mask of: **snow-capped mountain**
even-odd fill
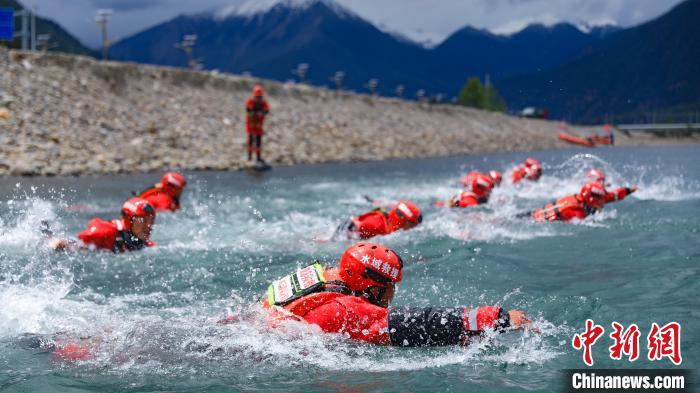
[[[338,17],[359,18],[355,13],[336,2],[331,0],[243,0],[223,7],[212,12],[216,19],[224,19],[232,17],[249,17],[267,13],[275,7],[285,9],[291,12],[304,12],[317,3],[322,3],[329,9],[335,12]]]
[[[494,81],[505,76],[528,72],[556,65],[577,55],[593,42],[600,39],[602,35],[585,33],[572,25],[562,24],[547,27],[540,25],[530,26],[512,35],[497,35],[469,27],[459,30],[435,47],[413,41],[386,28],[379,28],[333,0],[243,0],[211,12],[194,15],[183,15],[115,43],[110,51],[113,58],[165,65],[182,66],[186,64],[185,53],[173,47],[184,35],[197,34],[194,56],[200,58],[205,68],[238,73],[247,71],[254,75],[281,80],[292,78],[291,70],[301,63],[309,63],[308,80],[318,85],[331,84],[329,78],[338,70],[346,71],[345,87],[363,91],[369,78],[379,78],[379,92],[390,94],[399,83],[405,86],[407,94],[412,96],[417,89],[424,89],[431,93],[456,94],[467,77],[473,75],[483,76],[488,73]]]

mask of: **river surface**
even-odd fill
[[[540,182],[498,187],[487,205],[460,211],[434,208],[433,204],[458,192],[457,178],[472,169],[505,171],[526,158],[526,154],[473,155],[435,159],[280,167],[261,175],[245,172],[186,172],[189,183],[180,213],[158,215],[153,237],[158,246],[138,252],[117,255],[107,252],[52,252],[39,233],[40,221],[49,220],[57,234],[74,237],[92,217],[112,218],[129,194],[157,181],[160,174],[118,175],[76,178],[0,178],[0,390],[11,392],[143,392],[180,391],[317,392],[475,391],[484,392],[551,391],[561,388],[563,368],[583,368],[582,353],[571,348],[572,335],[581,332],[588,317],[607,329],[593,351],[596,368],[675,368],[668,359],[652,362],[646,359],[646,336],[652,323],[679,322],[682,326],[682,368],[697,369],[700,358],[700,282],[700,146],[547,151],[531,153],[543,163],[545,173]],[[316,258],[332,266],[352,241],[327,241],[340,221],[371,208],[362,195],[382,200],[410,199],[423,208],[425,220],[419,227],[376,239],[399,252],[407,264],[393,304],[402,305],[472,306],[494,304],[527,310],[541,333],[506,333],[468,347],[412,348],[377,347],[353,342],[300,325],[270,331],[256,305],[269,282]],[[592,165],[604,170],[613,186],[638,184],[640,190],[624,201],[608,205],[603,212],[575,224],[538,224],[512,217],[516,213],[544,205],[553,198],[578,191]],[[633,363],[608,357],[612,321],[640,326],[640,359]],[[93,342],[95,356],[87,361],[67,364],[54,360],[49,351],[36,347],[37,342],[49,343],[83,337]],[[242,316],[239,322],[225,326],[215,322],[231,312]]]

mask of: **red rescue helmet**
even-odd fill
[[[422,215],[420,210],[413,202],[402,200],[392,205],[392,206],[389,212],[389,219],[394,230],[395,229],[409,229],[416,226],[422,222]]]
[[[604,184],[605,180],[605,175],[601,170],[593,168],[587,174],[588,181],[597,182]]]
[[[168,172],[163,176],[161,181],[161,185],[164,191],[172,194],[180,191],[186,187],[186,181],[183,175],[177,172]]]
[[[501,184],[502,180],[502,173],[496,170],[491,170],[489,173],[489,175],[492,179],[496,186],[498,186]]]
[[[528,179],[533,180],[538,180],[541,176],[543,171],[541,165],[537,164],[538,165],[534,165],[527,168],[526,169]]]
[[[395,252],[380,244],[365,242],[361,242],[352,246],[345,251],[340,259],[338,272],[341,279],[351,289],[355,291],[363,291],[371,287],[387,287],[394,283],[400,282],[402,278],[402,273],[403,263],[401,259]]]
[[[584,185],[581,190],[579,195],[582,201],[586,204],[593,207],[600,207],[604,203],[604,199],[607,193],[604,185],[598,182],[589,182]]]
[[[489,175],[479,174],[473,177],[471,186],[471,190],[480,197],[482,197],[490,194],[491,191],[494,187],[494,181]]]
[[[262,97],[264,93],[263,88],[261,85],[255,85],[252,92],[254,97]]]
[[[148,201],[142,198],[134,197],[136,198],[131,198],[124,203],[121,210],[123,219],[124,227],[128,232],[131,228],[133,218],[150,216],[155,217],[156,211]]]
[[[534,158],[530,157],[526,159],[524,164],[525,166],[526,167],[541,166],[538,160]]]

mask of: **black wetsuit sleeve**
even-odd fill
[[[527,218],[528,218],[532,215],[532,211],[529,211],[525,212],[516,213],[514,217],[518,219]]]
[[[436,346],[455,345],[468,342],[469,338],[483,334],[483,330],[465,330],[465,319],[475,318],[470,322],[476,329],[476,318],[479,308],[473,309],[469,312],[463,308],[449,308],[437,307],[415,308],[408,307],[390,310],[388,318],[388,328],[391,346]],[[506,330],[510,325],[510,318],[508,312],[500,306],[493,324],[487,325],[499,332]]]
[[[439,346],[460,344],[465,331],[463,319],[464,309],[458,308],[425,307],[427,308],[402,308],[389,310],[388,327],[391,345],[400,346]]]

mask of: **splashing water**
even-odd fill
[[[596,149],[597,155],[566,151],[532,153],[544,164],[544,174],[539,182],[508,185],[507,170],[527,157],[523,154],[455,157],[425,160],[277,168],[260,179],[243,173],[190,173],[181,213],[158,215],[154,232],[155,247],[140,252],[116,255],[105,252],[52,253],[38,229],[48,220],[57,236],[75,236],[91,217],[113,218],[129,192],[157,180],[158,174],[93,178],[0,179],[0,336],[0,385],[12,391],[78,389],[113,391],[127,385],[136,390],[218,390],[220,385],[250,390],[361,391],[441,390],[460,385],[475,391],[557,390],[560,368],[581,368],[580,354],[572,349],[569,342],[588,317],[605,326],[615,319],[623,324],[679,321],[689,333],[700,327],[690,311],[700,288],[697,279],[700,178],[696,147],[670,147],[653,149]],[[314,327],[290,322],[282,329],[269,329],[257,303],[270,281],[315,258],[331,266],[351,241],[328,241],[339,222],[372,208],[363,195],[385,202],[408,198],[422,208],[425,219],[419,227],[377,239],[398,251],[407,264],[395,301],[396,305],[443,306],[496,304],[527,310],[540,331],[499,335],[461,348],[395,348],[377,347],[318,332]],[[604,170],[612,187],[638,184],[639,192],[576,224],[536,224],[513,216],[579,190],[591,166]],[[486,205],[464,210],[435,208],[433,203],[458,193],[457,179],[471,169],[504,171],[504,182]],[[79,342],[92,347],[94,358],[68,365],[53,360],[47,348],[64,342]],[[684,368],[698,366],[697,341],[688,335],[684,340]],[[594,354],[601,367],[626,366],[609,359],[602,348]],[[227,326],[216,322],[230,312],[241,317]]]

